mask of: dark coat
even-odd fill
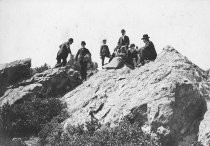
[[[148,41],[142,49],[141,47],[140,54],[140,61],[149,60],[155,60],[157,56],[157,55],[154,45],[150,40],[149,43]]]
[[[70,44],[69,46],[67,42],[62,44],[58,47],[60,48],[57,54],[57,58],[59,56],[61,58],[65,58],[63,59],[67,58],[69,53],[71,54]]]
[[[124,46],[129,46],[130,45],[130,41],[128,36],[125,35],[123,40],[123,36],[120,37],[118,41],[118,46],[121,46],[119,47]]]
[[[110,55],[109,47],[106,45],[102,45],[100,49],[100,54],[101,58],[103,56],[109,57]]]
[[[79,62],[79,63],[83,63],[84,61],[84,57],[86,54],[90,54],[91,56],[91,54],[87,48],[83,48],[79,49],[75,57],[75,60]]]
[[[133,66],[134,66],[133,59],[135,59],[137,63],[138,58],[137,53],[137,52],[135,49],[132,53],[129,49],[127,57],[126,62]]]

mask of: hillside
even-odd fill
[[[207,73],[194,64],[172,47],[166,46],[154,62],[150,62],[136,69],[132,70],[125,66],[117,70],[103,70],[98,72],[93,75],[85,82],[80,85],[77,79],[78,75],[73,76],[74,84],[70,80],[69,74],[75,74],[73,70],[69,73],[69,68],[52,69],[40,74],[35,74],[32,78],[19,82],[14,89],[8,89],[0,99],[0,105],[8,101],[13,104],[26,96],[15,96],[17,100],[11,100],[12,95],[25,91],[24,89],[36,85],[37,88],[30,89],[30,93],[41,91],[46,91],[48,88],[51,93],[56,90],[60,91],[61,87],[65,87],[69,86],[65,91],[61,98],[62,103],[65,103],[68,116],[56,126],[53,127],[45,137],[45,142],[50,143],[52,138],[62,138],[64,134],[71,135],[68,128],[72,126],[84,125],[84,129],[88,129],[87,123],[96,122],[100,125],[95,131],[103,131],[103,129],[111,129],[119,126],[125,118],[132,124],[137,123],[143,132],[157,139],[164,141],[165,145],[184,146],[190,145],[196,141],[200,141],[203,145],[208,146],[210,142],[210,84],[208,78]],[[59,128],[59,132],[55,131]],[[59,75],[64,74],[64,76]]]

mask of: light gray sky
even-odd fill
[[[45,63],[54,66],[56,62],[56,55],[58,50],[58,46],[72,36],[74,39],[74,44],[70,47],[74,55],[80,47],[81,40],[85,40],[87,44],[86,46],[92,53],[93,60],[101,64],[99,54],[99,50],[102,39],[106,38],[111,51],[112,52],[118,40],[121,35],[120,30],[124,28],[131,41],[140,47],[144,45],[141,38],[144,33],[148,33],[155,45],[158,53],[160,53],[163,47],[167,45],[171,45],[181,53],[189,58],[193,62],[204,69],[210,68],[210,0],[122,0],[37,0],[0,0],[0,64],[12,61],[17,59],[32,58],[32,66],[39,66]]]

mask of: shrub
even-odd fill
[[[33,68],[33,72],[35,72],[32,74],[38,73],[45,72],[43,71],[47,70],[51,68],[47,63],[43,63],[45,64],[43,65],[42,66]]]
[[[141,128],[138,123],[136,123],[132,124],[125,120],[120,123],[120,125],[114,128],[104,127],[106,128],[101,129],[101,124],[96,121],[87,122],[85,125],[71,126],[70,124],[67,128],[67,132],[62,134],[61,135],[61,131],[59,132],[55,132],[54,130],[54,134],[58,134],[50,138],[54,140],[52,141],[47,141],[54,145],[62,145],[60,146],[67,145],[138,145],[151,146],[155,146],[160,145],[158,142],[142,132]]]
[[[2,118],[3,127],[5,132],[8,135],[12,137],[15,136],[24,136],[37,135],[38,133],[44,125],[50,121],[53,117],[59,115],[64,107],[64,106],[59,99],[51,98],[47,99],[43,99],[37,98],[30,101],[26,101],[22,103],[10,105],[8,103],[3,106],[0,110],[0,115]]]

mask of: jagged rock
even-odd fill
[[[52,69],[47,70],[41,73],[38,73],[29,79],[19,82],[11,86],[7,87],[8,88],[4,93],[4,94],[0,99],[0,107],[7,102],[9,102],[9,104],[13,104],[17,101],[30,99],[37,95],[56,96],[59,94],[62,94],[74,88],[81,83],[80,79],[79,78],[79,72],[75,71],[67,66],[68,67],[64,67]]]
[[[74,90],[66,94],[62,99],[63,101],[67,103],[68,111],[71,116],[63,123],[65,131],[69,124],[72,125],[82,124],[92,119],[93,118],[98,120],[101,124],[105,124],[109,123],[110,127],[117,126],[122,119],[126,117],[132,122],[138,122],[142,124],[142,127],[148,127],[149,131],[155,133],[161,129],[160,127],[167,127],[167,135],[171,135],[170,145],[188,145],[197,139],[197,135],[199,132],[199,125],[207,109],[205,98],[209,98],[209,94],[204,94],[206,89],[203,80],[206,80],[206,72],[195,65],[173,48],[167,45],[154,62],[150,62],[134,70],[125,67],[121,69],[117,70],[100,71]]]
[[[28,59],[13,61],[15,62],[8,63],[0,66],[0,97],[3,94],[6,88],[9,84],[13,84],[18,81],[20,81],[20,80],[30,76],[31,59],[28,58]]]

